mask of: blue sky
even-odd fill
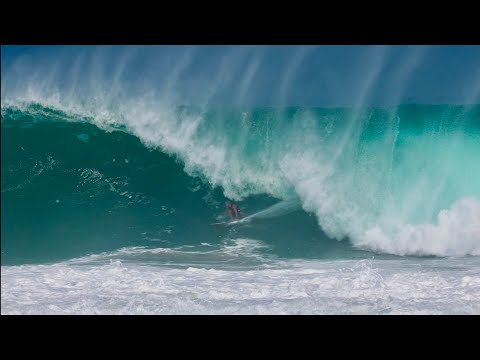
[[[366,104],[385,105],[404,103],[449,103],[480,102],[480,46],[357,46],[2,46],[1,62],[2,66],[2,91],[8,94],[11,83],[42,81],[49,79],[48,84],[67,88],[72,84],[102,82],[106,84],[113,81],[127,91],[139,91],[157,88],[174,92],[179,101],[184,103],[209,101],[222,104],[267,105],[333,106]]]

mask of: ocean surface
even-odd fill
[[[54,99],[2,101],[1,116],[1,314],[480,314],[480,105],[403,105],[392,107],[345,108],[173,106],[158,103],[147,97],[140,101],[63,103]],[[236,202],[247,217],[237,224],[211,225],[227,221],[224,201]]]

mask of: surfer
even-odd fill
[[[226,208],[226,212],[230,218],[232,221],[233,219],[233,213],[232,204],[230,202],[226,201],[225,204]]]
[[[245,216],[245,213],[241,211],[237,204],[231,204],[230,202],[226,201],[225,204],[226,208],[226,212],[232,221],[234,219],[235,221],[238,220],[239,216]]]

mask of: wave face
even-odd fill
[[[130,246],[149,246],[165,242],[199,243],[217,241],[231,235],[274,241],[285,253],[306,256],[313,246],[319,246],[323,253],[349,251],[345,239],[356,248],[388,254],[452,256],[479,255],[480,251],[480,106],[405,105],[396,107],[363,109],[279,108],[172,107],[145,96],[134,101],[81,103],[63,103],[54,98],[31,101],[2,101],[2,263],[25,263],[33,259],[46,261]],[[224,198],[235,199],[249,215],[276,205],[255,223],[236,228],[218,229],[209,225],[221,219]]]

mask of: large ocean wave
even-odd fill
[[[301,207],[306,213],[315,215],[319,231],[336,240],[347,239],[357,248],[398,255],[464,256],[480,254],[480,165],[480,106],[406,105],[388,108],[285,108],[197,107],[173,106],[149,96],[121,101],[99,97],[94,101],[66,100],[59,96],[44,97],[31,93],[24,99],[2,99],[2,213],[22,210],[24,217],[39,218],[50,223],[46,216],[75,219],[67,224],[78,224],[78,231],[95,217],[102,216],[102,221],[115,227],[116,222],[134,222],[137,234],[142,228],[142,219],[151,224],[143,229],[144,237],[167,239],[173,228],[176,233],[194,234],[203,241],[212,235],[208,225],[222,213],[222,203],[226,197],[238,201],[252,213],[278,202],[285,201],[287,210],[278,212],[296,231],[290,240],[292,247],[304,235],[305,224],[294,223],[296,216],[284,215]],[[21,220],[2,215],[2,258],[8,249],[3,244],[4,235],[22,238]],[[35,212],[35,204],[48,202],[53,210],[48,214]],[[94,237],[84,242],[95,242]]]

